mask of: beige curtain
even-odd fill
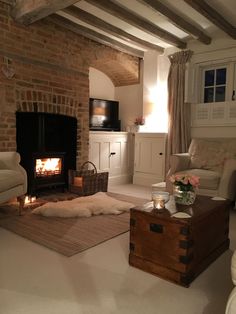
[[[171,64],[168,77],[168,110],[169,120],[167,142],[167,144],[166,173],[169,169],[169,159],[172,154],[177,153],[187,152],[190,141],[190,103],[184,103],[185,89],[185,76],[186,64],[190,59],[193,52],[189,50],[181,51],[171,55],[169,57]]]

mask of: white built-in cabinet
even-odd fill
[[[135,133],[135,139],[134,162],[134,168],[133,183],[141,185],[151,186],[151,184],[164,181],[165,175],[165,166],[166,144],[166,133]]]
[[[109,171],[109,184],[116,183],[125,183],[132,182],[133,164],[133,136],[131,133],[123,132],[116,132],[90,131],[89,138],[89,160],[93,162],[96,166],[98,171]]]

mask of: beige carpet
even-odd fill
[[[11,231],[19,235],[55,251],[68,257],[92,247],[128,231],[129,229],[129,213],[125,213],[118,215],[104,215],[94,216],[87,218],[65,218],[45,217],[32,214],[30,208],[26,209],[23,216],[18,216],[16,205],[9,206],[0,206],[0,227]],[[136,205],[140,205],[148,201],[139,198],[112,193],[109,193],[109,195],[118,199],[130,202]]]

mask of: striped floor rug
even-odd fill
[[[38,215],[31,214],[31,209],[26,207],[23,216],[18,216],[16,205],[6,206],[0,206],[0,226],[21,236],[37,243],[53,250],[68,257],[83,251],[128,231],[129,231],[129,213],[125,213],[118,215],[104,215],[94,216],[87,218],[67,218],[45,217]],[[108,194],[117,199],[133,203],[135,205],[140,205],[148,201],[139,198],[112,193]]]

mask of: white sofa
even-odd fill
[[[16,197],[19,202],[19,214],[21,214],[21,211],[24,205],[24,197],[27,190],[27,175],[25,170],[20,164],[20,155],[16,152],[0,152],[0,204],[4,203]]]
[[[231,200],[235,200],[236,194],[236,138],[196,138],[191,141],[189,149],[187,153],[177,154],[172,155],[170,159],[170,169],[168,173],[166,183],[167,189],[170,193],[172,190],[172,185],[168,178],[171,175],[177,173],[183,173],[195,175],[200,177],[200,185],[197,193],[200,194],[212,196],[220,196]]]
[[[236,312],[236,287],[234,287],[228,299],[228,300],[226,308],[225,314],[235,314]],[[235,251],[232,257],[231,264],[231,271],[232,281],[235,286],[236,286],[236,251]]]

